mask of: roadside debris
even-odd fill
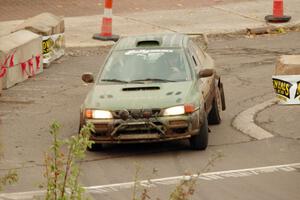
[[[252,38],[259,35],[271,35],[280,34],[284,34],[288,32],[299,32],[300,30],[300,29],[299,25],[296,25],[288,27],[276,26],[270,25],[268,26],[256,28],[247,28],[245,32],[243,33],[245,34],[247,38]],[[238,34],[240,33],[235,33]]]
[[[269,34],[275,32],[277,29],[277,27],[273,26],[267,26],[267,27],[251,28],[247,28],[246,31],[247,35],[256,35]]]

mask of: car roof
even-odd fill
[[[188,38],[188,36],[183,34],[175,33],[171,33],[173,34],[152,34],[136,36],[132,36],[121,38],[116,44],[114,48],[114,50],[126,50],[130,49],[149,48],[184,48],[186,45]]]

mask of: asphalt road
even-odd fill
[[[103,0],[91,0],[87,1],[83,0],[54,0],[50,1],[46,0],[0,0],[0,21],[14,20],[28,18],[38,14],[42,12],[51,12],[57,15],[61,15],[66,17],[75,16],[79,16],[96,15],[103,14]],[[224,4],[233,2],[237,2],[250,1],[248,0],[150,0],[139,0],[135,1],[129,0],[122,0],[120,1],[113,1],[113,11],[116,15],[120,14],[145,11],[149,11],[171,9],[177,9],[192,8],[210,6],[220,4]]]
[[[235,175],[216,178],[214,172],[209,180],[199,179],[193,199],[264,199],[268,200],[281,199],[300,199],[300,182],[299,165],[282,167],[277,166],[300,162],[300,145],[298,137],[288,137],[284,130],[289,130],[293,128],[286,126],[281,133],[270,139],[257,141],[234,129],[231,125],[232,121],[241,111],[274,97],[271,79],[276,59],[281,54],[300,54],[300,32],[289,33],[289,34],[261,36],[254,38],[223,36],[210,38],[209,52],[216,60],[217,68],[223,79],[227,103],[227,109],[223,114],[223,121],[221,125],[211,126],[209,146],[206,151],[191,151],[187,142],[183,141],[158,144],[134,145],[106,145],[103,151],[87,153],[87,157],[82,164],[83,173],[80,179],[85,186],[103,186],[117,183],[115,187],[107,186],[105,190],[100,190],[90,194],[96,199],[130,199],[132,195],[132,189],[123,188],[124,183],[132,181],[137,165],[141,167],[140,180],[155,179],[178,176],[188,173],[200,173],[212,157],[217,154],[222,154],[221,158],[216,160],[209,170],[211,172],[221,171],[226,174],[230,170],[236,170]],[[96,74],[109,48],[100,48],[96,50],[73,50],[70,55],[63,58],[40,75],[5,91],[0,100],[0,115],[1,119],[0,134],[3,156],[0,162],[0,175],[11,169],[17,169],[20,176],[20,180],[17,185],[6,188],[4,192],[16,192],[36,190],[39,183],[43,181],[42,173],[43,169],[43,154],[51,143],[51,138],[48,132],[48,126],[52,121],[57,120],[62,124],[62,137],[68,137],[77,133],[79,107],[90,87],[80,80],[80,76],[83,72],[90,71]],[[156,197],[166,198],[169,192],[175,187],[174,182],[164,182],[158,187],[150,188],[150,193]],[[271,165],[268,172],[257,173],[253,168],[258,168]],[[246,169],[250,174],[243,176],[240,169]],[[263,115],[272,115],[271,111]]]

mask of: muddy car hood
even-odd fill
[[[85,101],[84,107],[87,108],[109,110],[132,109],[142,109],[161,108],[165,108],[186,103],[191,103],[192,99],[196,99],[195,95],[198,95],[195,86],[192,81],[186,81],[184,82],[179,82],[144,84],[128,84],[122,85],[118,84],[112,85],[95,85],[89,93]]]

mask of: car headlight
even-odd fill
[[[89,119],[112,119],[113,117],[112,113],[110,111],[102,110],[94,110],[89,109],[85,110],[85,117]]]
[[[178,106],[172,107],[165,109],[163,115],[166,116],[181,115],[185,114],[185,110],[183,104],[182,106]]]
[[[184,104],[186,105],[176,106],[165,109],[163,115],[166,116],[170,116],[181,115],[194,112],[195,110],[195,106],[192,104]]]

